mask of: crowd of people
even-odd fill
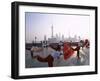
[[[90,46],[90,43],[88,39],[84,40],[85,41],[81,40],[79,43],[78,41],[78,44],[73,48],[70,43],[66,42],[60,43],[59,44],[55,46],[55,48],[51,46],[48,46],[51,48],[55,50],[55,51],[50,54],[46,57],[42,57],[39,55],[34,56],[34,51],[35,51],[32,47],[31,50],[31,55],[32,59],[36,59],[40,62],[47,62],[48,63],[48,67],[53,67],[53,63],[55,59],[59,59],[62,54],[64,58],[64,60],[65,60],[69,59],[74,53],[76,50],[77,54],[76,56],[78,57],[76,57],[78,60],[81,59],[79,51],[81,50],[79,49],[87,48],[87,50]]]

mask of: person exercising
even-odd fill
[[[53,67],[54,58],[55,59],[59,59],[62,54],[61,52],[61,48],[60,45],[57,45],[57,47],[54,52],[53,52],[46,57],[44,58],[38,55],[34,56],[33,55],[34,51],[31,51],[31,55],[32,59],[36,58],[39,62],[47,62],[49,67]]]

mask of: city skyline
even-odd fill
[[[68,38],[70,35],[70,37],[79,36],[82,38],[89,38],[90,33],[89,30],[90,29],[89,26],[89,16],[75,15],[70,15],[56,14],[52,14],[38,13],[34,13],[26,12],[25,14],[25,18],[26,34],[26,42],[31,42],[36,39],[34,38],[36,37],[38,41],[44,40],[44,36],[46,36],[47,39],[52,37],[52,33],[51,30],[53,30],[53,35],[55,36],[59,35],[58,36],[62,37],[62,35],[66,38]],[[53,25],[53,29],[51,29],[52,27]]]

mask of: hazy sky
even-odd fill
[[[32,42],[34,39],[36,35],[38,41],[42,40],[44,39],[44,35],[46,35],[48,39],[49,38],[51,37],[51,27],[53,24],[54,32],[54,36],[57,34],[55,33],[59,34],[60,32],[61,36],[63,33],[64,37],[69,37],[69,34],[72,38],[75,35],[80,36],[82,38],[89,38],[90,33],[89,32],[90,29],[89,26],[90,28],[89,24],[89,20],[90,20],[88,15],[74,15],[70,14],[72,15],[68,14],[56,14],[38,13],[30,12],[26,12],[25,14],[26,30],[26,42]]]

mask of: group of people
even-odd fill
[[[68,43],[67,42],[63,42],[63,45],[59,45],[59,44],[55,47],[57,48],[54,48],[50,46],[51,48],[55,50],[55,51],[50,54],[46,57],[45,58],[40,56],[41,55],[38,55],[34,56],[34,50],[31,49],[31,55],[32,59],[36,59],[41,62],[47,62],[48,63],[48,67],[53,67],[54,58],[55,59],[59,59],[62,54],[63,56],[66,61],[69,57],[70,59],[70,55],[71,57],[74,53],[75,50],[77,53],[77,59],[80,59],[80,53],[79,52],[81,47],[84,48],[84,47],[89,48],[89,44],[90,45],[88,40],[83,41],[85,42],[81,41],[79,42],[78,45],[74,48]]]

